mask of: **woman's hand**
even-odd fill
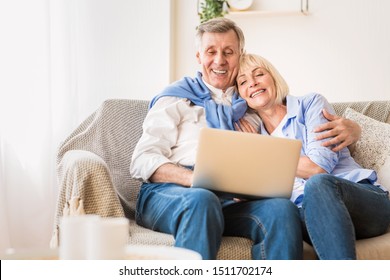
[[[238,122],[234,123],[235,128],[237,131],[251,133],[258,133],[257,129],[254,128],[248,121],[243,118],[241,118]]]
[[[335,153],[346,147],[357,142],[359,140],[361,133],[361,129],[359,125],[355,122],[351,120],[334,115],[330,114],[324,108],[323,112],[324,116],[330,121],[315,128],[314,132],[323,132],[316,137],[317,140],[327,139],[325,138],[332,138],[329,140],[324,142],[322,145],[326,147],[333,145],[336,146],[332,149]]]

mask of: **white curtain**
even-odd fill
[[[21,248],[36,246],[41,246],[43,241],[49,238],[49,231],[43,232],[39,228],[49,228],[52,218],[55,187],[54,178],[52,173],[54,140],[51,128],[53,111],[51,107],[49,69],[50,69],[48,1],[18,1],[1,1],[0,12],[1,43],[0,48],[0,95],[0,119],[1,123],[0,146],[0,193],[1,197],[0,222],[1,227],[0,240],[1,249],[20,247]]]
[[[53,57],[64,51],[69,44],[59,48],[58,39],[54,36],[66,23],[59,25],[53,9],[61,1],[37,0],[0,0],[0,28],[1,32],[0,55],[0,170],[0,250],[48,247],[50,238],[56,200],[57,188],[55,176],[55,151],[60,141],[76,122],[63,117],[66,115],[76,119],[69,104],[77,104],[77,100],[70,94],[69,86],[64,86],[70,69],[68,65],[62,65]],[[61,55],[63,61],[69,61],[69,54]]]
[[[1,124],[0,137],[0,250],[38,248],[48,247],[51,235],[57,196],[57,184],[55,175],[56,161],[55,156],[58,145],[71,131],[105,99],[112,96],[97,96],[88,91],[80,91],[80,72],[85,64],[80,55],[80,50],[85,48],[80,29],[80,11],[86,10],[93,1],[63,0],[0,0],[0,26],[1,30],[0,61],[0,120]]]
[[[57,196],[57,185],[55,173],[55,156],[59,143],[107,98],[129,98],[148,99],[170,82],[170,34],[171,0],[23,0],[0,0],[0,253],[8,249],[19,249],[48,247],[51,235]]]

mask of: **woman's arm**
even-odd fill
[[[318,165],[312,161],[311,161],[309,157],[305,156],[301,156],[299,160],[296,175],[296,177],[307,179],[316,174],[324,173],[328,173]]]
[[[324,96],[315,93],[313,94],[309,94],[303,97],[300,104],[301,108],[301,113],[298,117],[298,124],[301,123],[297,127],[296,136],[302,139],[303,143],[302,152],[303,150],[303,155],[307,156],[313,164],[317,165],[317,167],[312,166],[306,162],[300,168],[308,168],[303,172],[307,173],[304,177],[308,178],[308,175],[313,175],[317,173],[323,173],[321,172],[331,173],[339,160],[339,153],[332,150],[333,147],[328,147],[324,146],[325,142],[332,139],[323,139],[319,140],[317,139],[318,135],[315,131],[316,128],[329,122],[322,113],[323,109],[325,109],[329,112],[334,113],[332,106],[329,103]]]
[[[343,148],[355,143],[360,139],[361,133],[361,127],[355,122],[351,120],[334,115],[330,114],[324,108],[323,115],[330,121],[321,125],[320,125],[313,130],[317,133],[323,132],[317,136],[316,140],[321,140],[332,137],[332,138],[322,143],[323,147],[335,146],[331,149],[335,152],[342,150]]]
[[[314,162],[307,156],[301,156],[298,163],[296,177],[307,179],[316,174],[324,173],[328,173],[326,171]],[[244,119],[240,119],[238,123],[234,124],[237,131],[245,132],[250,133],[258,133],[256,129],[246,120]]]

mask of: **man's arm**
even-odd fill
[[[177,111],[179,99],[175,97],[165,97],[159,99],[155,104],[148,112],[144,120],[143,127],[143,132],[133,152],[130,167],[130,173],[133,178],[140,179],[147,181],[151,178],[158,168],[165,164],[173,162],[168,157],[171,153],[171,147],[177,144],[176,143],[178,130],[177,124],[180,120],[180,115]]]
[[[323,132],[316,137],[317,140],[333,137],[329,140],[324,142],[322,145],[326,147],[332,145],[336,145],[332,150],[336,152],[350,145],[355,143],[359,140],[361,133],[361,127],[355,122],[351,120],[334,115],[330,114],[324,108],[323,113],[324,115],[330,122],[319,125],[313,132]]]
[[[158,182],[162,183],[164,182],[168,182],[182,185],[188,187],[190,187],[192,183],[192,179],[193,171],[189,169],[170,163],[167,163],[162,165],[158,168],[156,170],[153,174],[149,179],[149,181],[156,183]]]

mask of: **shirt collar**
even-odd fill
[[[300,100],[296,97],[291,95],[287,95],[286,97],[287,113],[286,117],[289,119],[297,116],[298,114]]]
[[[217,88],[209,84],[202,78],[202,79],[204,83],[209,89],[214,100],[215,98],[218,99],[227,98],[231,99],[236,89],[236,87],[235,86],[229,87],[224,93],[223,90]]]
[[[298,115],[299,105],[300,101],[299,98],[296,97],[291,95],[287,95],[286,98],[286,103],[287,111],[286,115],[281,122],[284,128],[284,126],[289,119],[294,118]],[[265,128],[264,124],[261,120],[260,127],[260,131],[263,133],[269,134],[268,133]],[[278,128],[280,125],[279,123],[279,125]]]

